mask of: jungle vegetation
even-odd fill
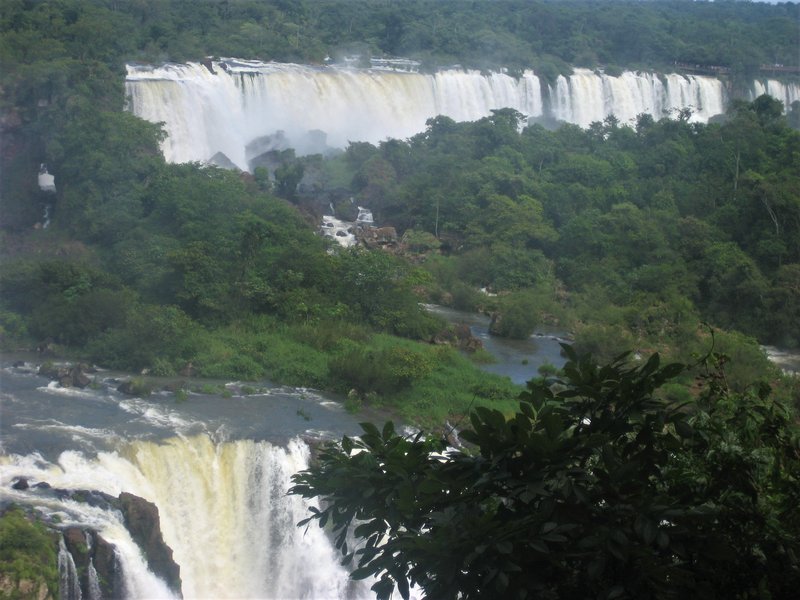
[[[734,81],[752,78],[765,65],[794,63],[799,5],[732,2],[452,1],[4,0],[0,5],[0,198],[0,343],[4,351],[41,347],[113,367],[173,376],[190,365],[200,375],[309,385],[346,394],[350,406],[388,404],[405,419],[440,426],[449,418],[469,419],[464,449],[448,450],[442,435],[407,438],[365,423],[363,436],[325,448],[316,467],[296,477],[294,493],[328,500],[307,522],[331,523],[356,577],[375,576],[379,598],[415,584],[430,597],[715,597],[789,598],[798,585],[798,383],[770,366],[758,343],[800,346],[800,113],[767,97],[733,104],[728,114],[711,124],[691,123],[686,112],[658,121],[643,115],[630,125],[611,117],[584,130],[570,125],[521,123],[519,114],[504,109],[471,124],[436,118],[415,138],[351,146],[331,157],[285,157],[283,175],[243,174],[197,164],[166,164],[159,150],[162,131],[124,111],[124,63],[196,60],[213,55],[320,63],[327,57],[408,55],[429,68],[456,63],[475,68],[534,68],[550,79],[574,66],[665,69],[680,63],[725,67]],[[430,301],[494,313],[496,334],[522,338],[544,322],[574,335],[563,371],[529,381],[526,391],[482,372],[456,350],[428,343],[444,325],[418,306]],[[402,235],[399,253],[338,250],[318,236],[306,200],[341,185]],[[53,560],[51,544],[12,511],[3,522],[4,559],[21,574]],[[42,162],[57,178],[55,196],[38,189],[35,177]],[[353,549],[341,531],[355,518],[363,545]]]
[[[321,501],[298,526],[328,526],[354,579],[369,579],[379,600],[420,593],[426,598],[564,598],[643,599],[698,598],[789,599],[800,582],[800,462],[798,428],[789,410],[770,396],[768,387],[739,394],[728,388],[721,356],[711,353],[693,365],[674,363],[662,366],[658,353],[636,366],[621,356],[604,365],[565,346],[569,358],[561,378],[530,381],[512,418],[489,408],[475,409],[460,436],[465,444],[455,448],[441,436],[400,436],[389,421],[382,429],[364,422],[362,435],[325,446],[310,469],[294,475],[291,493]],[[687,370],[695,373],[700,393],[690,402],[669,401],[661,391],[665,384]]]
[[[799,116],[768,97],[733,105],[728,116],[706,126],[689,122],[688,112],[658,121],[644,115],[631,125],[610,118],[585,130],[564,124],[553,131],[533,122],[520,131],[520,116],[506,109],[471,124],[435,117],[418,137],[373,145],[356,143],[337,156],[296,157],[288,153],[276,181],[194,164],[166,164],[159,151],[160,129],[124,111],[124,63],[133,60],[198,59],[213,53],[272,59],[320,60],[361,39],[370,54],[411,53],[412,32],[444,20],[429,55],[472,65],[464,45],[449,37],[466,34],[475,18],[492,25],[493,34],[512,41],[511,27],[534,49],[516,55],[528,65],[546,45],[562,63],[589,64],[567,50],[579,44],[567,35],[559,51],[550,30],[586,36],[595,52],[607,53],[586,13],[595,3],[436,2],[342,2],[320,3],[57,0],[10,0],[0,5],[0,83],[2,87],[2,251],[0,313],[3,347],[11,349],[50,343],[60,350],[111,367],[173,375],[190,363],[198,375],[272,380],[355,393],[358,402],[388,399],[410,415],[431,414],[434,421],[465,410],[471,401],[490,403],[515,397],[514,385],[478,372],[459,353],[427,344],[444,325],[418,306],[422,300],[496,313],[495,333],[522,338],[543,322],[573,333],[576,346],[606,360],[624,347],[686,361],[709,348],[708,324],[715,328],[717,349],[731,356],[730,377],[741,388],[759,379],[781,382],[755,342],[797,346],[800,339],[800,204],[798,200],[798,133],[788,125]],[[669,45],[683,48],[714,39],[708,29],[722,28],[758,60],[788,61],[797,32],[781,34],[797,5],[610,2],[606,10],[619,25],[635,10],[636,23],[669,19]],[[315,233],[315,217],[303,211],[304,198],[341,184],[404,237],[400,254],[333,250]],[[651,63],[688,60],[736,66],[712,54],[690,55],[672,51]],[[55,196],[38,190],[35,174],[43,161],[58,180]],[[637,64],[632,57],[610,53],[596,61]],[[40,228],[48,205],[52,224]],[[768,38],[773,57],[762,56]],[[294,186],[297,172],[308,178]]]

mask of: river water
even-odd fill
[[[314,525],[305,531],[295,525],[308,514],[308,502],[286,494],[292,474],[307,467],[310,451],[303,439],[333,437],[359,432],[356,421],[336,401],[309,390],[271,386],[249,395],[238,394],[239,385],[230,385],[232,396],[193,394],[180,403],[169,391],[142,398],[125,396],[116,391],[116,379],[108,373],[96,376],[96,384],[86,389],[62,388],[35,374],[33,365],[18,367],[3,364],[0,373],[0,434],[3,438],[0,459],[0,500],[34,507],[61,526],[78,525],[94,529],[114,546],[123,571],[125,598],[173,598],[165,583],[149,572],[140,549],[132,540],[117,511],[61,497],[53,489],[94,490],[116,496],[125,490],[157,504],[163,536],[180,568],[184,598],[314,598],[327,599],[372,598],[367,586],[351,582],[325,532]],[[17,491],[11,486],[23,476],[31,487]],[[51,488],[36,487],[45,481]]]
[[[437,305],[426,305],[429,311],[442,317],[450,323],[468,325],[473,335],[481,340],[484,349],[494,357],[494,362],[480,366],[485,371],[509,377],[514,383],[522,384],[539,375],[538,370],[542,365],[551,365],[560,369],[567,360],[561,355],[561,343],[570,343],[562,331],[545,326],[538,327],[528,339],[517,340],[495,336],[489,333],[490,318],[483,314],[461,311]]]
[[[37,375],[33,363],[15,365],[7,359],[0,361],[0,506],[12,502],[34,507],[61,527],[76,525],[93,528],[114,546],[124,575],[124,599],[174,598],[165,583],[149,571],[145,560],[116,511],[59,496],[53,489],[94,490],[116,496],[125,490],[152,502],[159,508],[163,536],[181,570],[182,590],[184,598],[271,598],[356,599],[373,597],[366,584],[351,582],[325,532],[314,526],[302,531],[294,525],[308,515],[309,503],[286,494],[292,474],[309,466],[310,450],[305,440],[333,438],[360,432],[355,418],[330,397],[309,389],[264,385],[256,389],[228,382],[226,394],[191,393],[182,402],[171,392],[158,392],[146,397],[125,396],[116,390],[121,374],[99,372],[88,389],[63,388]],[[558,330],[540,329],[527,340],[510,340],[489,335],[489,317],[433,306],[427,308],[454,323],[465,323],[497,361],[481,367],[520,384],[537,375],[540,365],[563,366],[560,343],[566,341]],[[768,348],[770,356],[788,369],[798,369],[800,357]],[[28,479],[29,489],[12,489],[19,477]],[[45,481],[51,488],[36,487]]]
[[[314,526],[302,531],[295,524],[307,516],[309,503],[286,494],[292,474],[307,467],[310,453],[306,440],[338,438],[344,433],[354,435],[361,431],[355,419],[334,399],[312,390],[263,384],[258,390],[232,382],[224,394],[190,393],[184,400],[165,390],[143,397],[126,396],[116,389],[124,374],[105,372],[95,374],[93,384],[84,389],[64,388],[36,374],[35,363],[12,363],[8,357],[0,363],[0,505],[12,502],[34,507],[60,527],[75,525],[92,528],[114,545],[124,576],[125,598],[173,598],[166,584],[149,571],[145,560],[117,511],[76,501],[53,492],[58,489],[98,491],[115,496],[128,491],[158,506],[163,536],[181,570],[182,590],[184,598],[298,598],[331,599],[372,598],[367,584],[351,582],[325,532]],[[508,340],[488,335],[489,318],[439,307],[430,308],[450,321],[467,324],[497,361],[481,367],[521,383],[535,376],[541,364],[563,365],[557,332],[542,330],[527,340]],[[12,489],[18,478],[25,478],[31,486],[23,490]]]
[[[800,353],[779,348],[772,346],[762,346],[768,358],[780,368],[784,373],[797,376],[800,375]]]

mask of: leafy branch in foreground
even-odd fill
[[[382,429],[363,422],[363,435],[323,447],[313,467],[295,475],[290,493],[320,501],[300,526],[329,526],[354,579],[376,578],[372,588],[380,599],[389,598],[396,586],[402,598],[408,598],[410,586],[417,586],[427,598],[676,598],[786,598],[800,585],[800,450],[796,425],[787,409],[770,398],[768,385],[741,395],[728,391],[718,356],[710,355],[698,398],[679,405],[665,398],[658,388],[689,368],[680,364],[661,365],[657,353],[641,366],[627,364],[623,355],[603,366],[565,346],[568,359],[562,380],[532,380],[521,395],[519,411],[509,419],[498,411],[479,407],[470,414],[472,428],[461,433],[470,449],[448,449],[444,440],[424,436],[400,437],[389,422]]]

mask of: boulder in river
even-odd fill
[[[456,347],[461,350],[471,353],[483,348],[483,344],[481,340],[473,335],[469,326],[465,324],[456,324],[441,331],[434,336],[432,343],[439,345],[448,345]]]

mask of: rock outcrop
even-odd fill
[[[63,531],[64,543],[67,550],[72,557],[79,576],[79,582],[82,598],[91,598],[90,592],[92,585],[90,563],[93,567],[96,575],[96,582],[100,589],[103,598],[117,598],[122,596],[124,591],[120,569],[113,545],[107,542],[101,535],[94,531],[83,527],[69,527]]]
[[[54,597],[45,582],[40,582],[24,579],[16,581],[11,577],[4,574],[0,574],[0,598],[13,598],[23,600],[54,600]]]
[[[121,382],[117,387],[117,391],[126,395],[144,397],[150,395],[151,389],[143,380],[135,378]]]
[[[471,353],[483,348],[482,341],[473,335],[468,325],[464,324],[457,324],[443,330],[436,334],[432,340],[433,343],[439,345],[448,345],[453,346],[463,351]]]
[[[356,236],[357,240],[367,247],[372,249],[377,248],[397,247],[398,237],[395,227],[388,226],[379,228],[373,227],[359,227],[356,231]]]
[[[159,513],[156,505],[144,499],[124,491],[119,497],[118,505],[123,514],[126,526],[132,537],[142,549],[149,567],[152,572],[166,581],[167,585],[177,594],[181,594],[180,567],[174,561],[171,550],[164,541],[161,531]]]
[[[58,576],[66,586],[59,596],[61,600],[97,597],[98,587],[101,598],[122,598],[125,594],[124,579],[121,564],[117,556],[116,548],[91,527],[78,525],[62,528],[57,521],[29,508],[24,510],[11,504],[11,508],[0,506],[0,518],[15,519],[26,527],[21,548],[33,547],[30,539],[36,538],[45,549],[31,559],[49,568],[41,568],[42,573],[53,573],[49,581],[44,576],[34,579],[19,576],[29,572],[15,564],[0,564],[0,598],[19,598],[23,600],[44,600],[54,598],[53,594],[59,594]],[[14,485],[24,482],[24,487],[15,488],[34,490],[43,497],[85,503],[105,511],[118,511],[122,513],[126,527],[144,555],[150,571],[163,580],[176,596],[181,597],[180,567],[174,561],[171,550],[163,540],[158,509],[154,504],[140,497],[124,492],[118,497],[94,490],[73,490],[53,488],[43,481],[31,486],[27,477],[18,477]]]
[[[43,364],[39,367],[38,374],[57,382],[63,387],[67,387],[86,388],[91,382],[91,380],[86,373],[90,370],[89,365],[79,364],[68,366],[56,366],[49,362]]]

